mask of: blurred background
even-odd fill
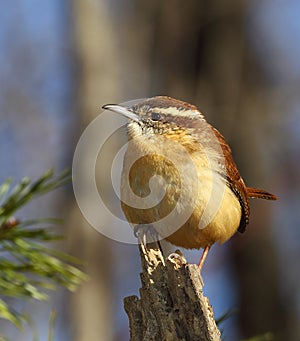
[[[251,224],[244,235],[236,235],[224,246],[214,246],[203,271],[205,291],[218,318],[229,310],[234,313],[220,326],[224,340],[239,340],[272,332],[274,340],[300,340],[300,212],[299,208],[300,136],[300,2],[296,0],[230,0],[226,1],[212,0],[151,0],[43,0],[2,0],[0,15],[0,183],[10,176],[17,180],[25,176],[35,179],[52,166],[57,173],[71,165],[76,144],[85,127],[100,113],[103,104],[159,95],[168,95],[195,104],[222,133],[230,144],[240,171],[248,185],[264,188],[279,196],[279,202],[252,201]],[[62,248],[83,260],[90,280],[72,295],[62,290],[52,295],[49,303],[16,302],[15,309],[31,311],[40,340],[46,340],[50,310],[56,308],[55,340],[64,341],[129,340],[128,319],[123,309],[123,297],[138,293],[140,264],[137,246],[118,243],[102,236],[86,223],[78,208],[70,185],[32,204],[23,214],[30,217],[64,217],[66,238]],[[13,340],[33,340],[32,327],[22,333],[7,324],[0,323],[1,333]],[[182,250],[190,262],[198,262],[200,252]]]

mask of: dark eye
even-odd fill
[[[151,116],[151,118],[153,121],[157,121],[161,119],[161,114],[157,112],[153,112]]]

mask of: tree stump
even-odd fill
[[[186,340],[221,341],[220,332],[215,323],[213,311],[208,299],[202,293],[203,282],[196,264],[187,264],[185,259],[179,251],[170,255],[167,259],[164,259],[159,245],[156,241],[146,244],[140,243],[139,247],[142,264],[140,299],[136,296],[129,296],[124,299],[124,306],[129,319],[131,341],[174,341],[178,340],[182,341]]]

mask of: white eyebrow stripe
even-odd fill
[[[153,108],[153,112],[158,112],[167,115],[179,116],[184,117],[203,117],[202,113],[197,110],[186,109],[184,108],[181,109],[177,107],[159,108],[158,106],[157,108]]]

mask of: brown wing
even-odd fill
[[[238,231],[242,233],[245,232],[246,226],[249,222],[250,209],[249,198],[247,188],[243,180],[240,175],[236,165],[233,159],[230,147],[226,142],[224,138],[221,134],[217,129],[213,128],[214,132],[218,139],[224,154],[226,170],[226,174],[221,174],[226,178],[227,184],[231,190],[235,193],[240,203],[242,211],[242,215]]]

